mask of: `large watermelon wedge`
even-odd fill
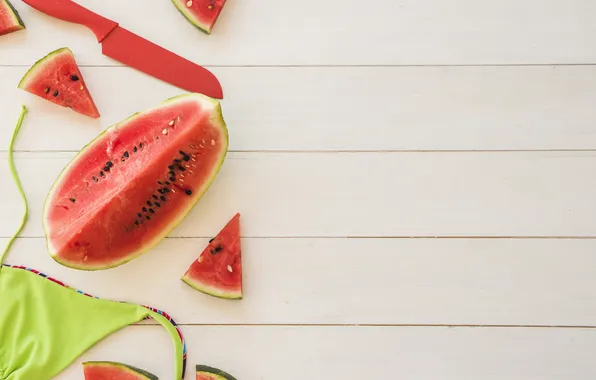
[[[196,365],[196,380],[236,380],[236,378],[224,371],[217,368],[212,367],[204,365]]]
[[[173,3],[186,19],[197,28],[205,33],[210,34],[225,4],[226,0],[172,0]]]
[[[101,117],[93,100],[71,50],[67,48],[61,48],[51,52],[34,64],[24,76],[17,87],[60,106],[70,108],[75,111],[84,115],[94,118]]]
[[[217,235],[209,243],[198,258],[192,263],[183,277],[182,280],[190,286],[200,291],[213,296],[228,299],[240,299],[243,297],[242,288],[242,265],[240,231],[240,214],[236,214]]]
[[[158,380],[158,377],[148,372],[133,366],[122,363],[105,361],[102,362],[98,361],[91,361],[82,363],[85,380]]]
[[[219,101],[199,94],[188,94],[172,98],[153,108],[137,114],[109,128],[90,143],[69,163],[57,179],[48,195],[43,211],[43,223],[51,256],[62,265],[84,270],[96,270],[114,267],[125,263],[147,251],[164,238],[191,210],[210,186],[225,158],[228,146],[228,136]]]
[[[25,25],[16,10],[8,0],[0,0],[0,36],[15,32],[20,30],[25,29]]]

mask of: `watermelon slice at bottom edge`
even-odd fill
[[[61,48],[51,52],[34,64],[28,71],[21,80],[17,87],[60,106],[70,108],[76,112],[90,117],[96,119],[100,117],[99,112],[93,100],[71,50],[67,48]]]
[[[228,373],[220,369],[204,365],[196,365],[196,380],[238,380]]]
[[[209,243],[198,258],[190,266],[182,279],[187,284],[197,290],[216,297],[227,299],[243,299],[242,274],[242,265],[240,231],[240,215],[238,212],[225,226]]]
[[[85,380],[158,380],[158,377],[148,372],[133,366],[124,363],[105,361],[90,361],[83,363],[83,369]]]
[[[7,0],[0,0],[0,36],[12,33],[21,30],[25,29],[25,25],[19,14],[12,4]]]

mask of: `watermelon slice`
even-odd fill
[[[200,30],[208,34],[210,34],[225,4],[226,0],[172,0],[177,9],[184,15],[184,17]]]
[[[16,10],[8,0],[0,0],[0,36],[15,32],[20,30],[25,29],[25,25]]]
[[[172,98],[151,109],[137,114],[109,128],[87,145],[66,167],[56,180],[47,198],[43,211],[43,224],[51,256],[62,265],[83,270],[100,270],[121,265],[139,256],[161,241],[191,210],[210,186],[225,158],[228,146],[228,134],[218,101],[200,94],[187,94]]]
[[[243,297],[242,290],[242,266],[240,232],[240,214],[236,214],[219,233],[216,237],[211,240],[208,245],[201,254],[190,266],[181,280],[197,290],[213,296],[228,299],[240,299]]]
[[[219,369],[212,367],[204,365],[196,365],[196,380],[238,380],[228,373]]]
[[[82,362],[85,380],[158,380],[158,377],[148,372],[127,364],[116,362],[103,361],[103,362],[98,361]]]
[[[77,112],[95,119],[100,117],[98,110],[92,98],[71,50],[67,48],[61,48],[50,53],[35,63],[24,76],[17,87],[63,107],[68,107]]]

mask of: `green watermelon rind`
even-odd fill
[[[25,74],[22,78],[17,87],[20,89],[24,89],[29,83],[27,82],[32,79],[35,79],[37,75],[39,70],[43,68],[44,63],[49,60],[64,53],[71,54],[72,56],[72,51],[67,47],[62,47],[51,52],[35,62],[35,63]]]
[[[224,291],[216,287],[208,285],[194,279],[187,275],[185,275],[180,279],[191,287],[201,292],[214,297],[232,300],[240,300],[244,298],[241,291],[236,292],[232,291]]]
[[[97,366],[108,367],[114,368],[114,367],[125,370],[130,373],[137,375],[140,375],[139,380],[159,380],[159,378],[151,373],[131,365],[126,364],[118,362],[108,361],[88,361],[82,363],[83,367],[93,366]]]
[[[226,144],[223,150],[219,161],[214,167],[212,173],[208,180],[203,184],[202,191],[193,193],[193,199],[186,210],[181,210],[177,219],[173,220],[170,224],[168,228],[164,229],[161,234],[157,235],[150,241],[143,245],[133,254],[127,256],[123,259],[109,262],[103,265],[83,266],[74,264],[64,260],[60,260],[58,253],[50,244],[50,240],[46,238],[46,247],[52,259],[64,266],[75,269],[89,271],[103,270],[113,268],[127,263],[141,256],[156,246],[181,223],[208,190],[215,179],[227,155],[229,144],[229,133],[223,115],[221,104],[218,100],[214,99],[202,94],[196,93],[189,93],[176,96],[167,99],[155,106],[146,110],[134,113],[125,119],[107,128],[81,149],[62,170],[50,189],[44,202],[42,218],[42,225],[45,235],[49,235],[46,220],[46,213],[48,202],[52,197],[54,191],[70,167],[75,164],[85,151],[91,148],[96,144],[100,142],[107,133],[123,124],[133,121],[136,117],[156,110],[178,100],[183,100],[189,98],[195,98],[199,101],[206,101],[211,102],[214,106],[210,120],[216,127],[220,128],[224,135]]]
[[[9,0],[0,0],[0,2],[2,2],[6,4],[10,10],[13,16],[13,20],[20,25],[21,29],[21,30],[26,28],[26,27],[23,21],[18,12],[10,2]]]
[[[228,373],[220,369],[205,365],[196,365],[196,373],[200,373],[200,372],[209,374],[217,376],[217,380],[237,380],[235,377]]]
[[[202,23],[188,11],[185,5],[187,0],[171,0],[177,9],[192,25],[201,31],[209,35],[211,34],[211,29],[206,25]]]

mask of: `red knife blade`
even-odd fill
[[[70,0],[22,0],[28,5],[48,15],[64,21],[83,25],[91,29],[96,36],[98,42],[102,44],[102,53],[107,56],[140,71],[185,90],[204,94],[217,99],[223,99],[223,91],[219,82],[215,75],[205,68],[194,63],[119,26],[119,24],[95,13]]]

